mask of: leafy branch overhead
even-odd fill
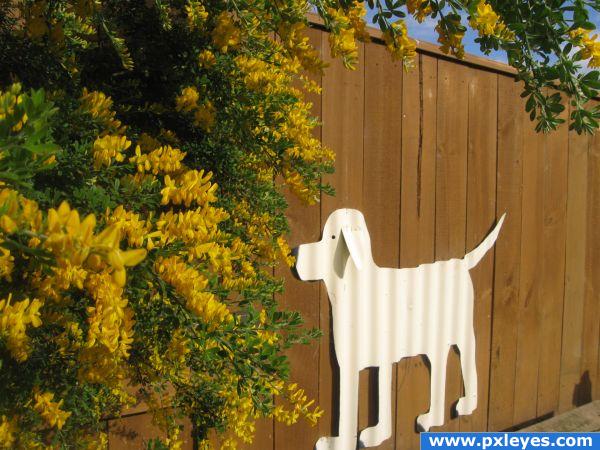
[[[402,20],[408,14],[413,15],[420,23],[429,18],[437,20],[436,30],[442,50],[459,58],[464,56],[463,40],[467,25],[479,33],[476,41],[485,55],[494,50],[506,51],[508,63],[518,71],[518,79],[524,82],[523,97],[527,98],[526,107],[532,120],[537,120],[537,131],[551,131],[565,120],[560,117],[567,101],[571,102],[570,128],[580,132],[592,132],[599,127],[600,112],[598,108],[589,106],[588,101],[598,96],[600,88],[600,43],[594,33],[595,26],[590,20],[590,11],[600,11],[600,2],[583,0],[555,1],[477,0],[466,1],[456,0],[367,0],[370,7],[377,11],[372,20],[387,34],[403,39],[395,18]]]

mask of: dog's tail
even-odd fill
[[[466,255],[463,259],[466,264],[468,269],[471,269],[476,266],[479,262],[490,249],[494,244],[498,236],[504,220],[506,216],[506,213],[502,215],[502,216],[490,234],[473,250]]]

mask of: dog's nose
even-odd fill
[[[296,265],[298,262],[299,247],[294,247],[291,251],[292,256],[295,258],[295,264],[290,268],[292,273],[295,278],[301,281],[302,281],[298,273]]]

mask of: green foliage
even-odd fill
[[[600,89],[599,73],[597,69],[600,65],[600,45],[595,36],[588,36],[596,28],[589,18],[590,10],[600,11],[600,2],[579,0],[527,1],[481,0],[400,0],[396,2],[376,0],[367,0],[370,6],[379,12],[372,19],[385,32],[393,32],[392,23],[395,17],[403,17],[401,8],[406,6],[420,21],[427,16],[438,20],[438,31],[442,48],[462,58],[462,38],[468,25],[480,32],[476,39],[483,53],[488,54],[493,50],[504,50],[507,55],[508,63],[518,71],[518,79],[524,82],[523,97],[527,97],[527,110],[532,120],[537,120],[537,131],[550,131],[565,121],[561,116],[567,101],[572,104],[569,127],[580,133],[590,133],[597,129],[600,116],[600,107],[590,105],[589,100],[596,98]],[[501,30],[492,26],[500,22],[504,25]],[[466,15],[468,24],[461,22]]]

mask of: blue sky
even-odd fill
[[[437,45],[437,34],[434,29],[437,23],[437,19],[428,18],[424,23],[420,24],[413,18],[409,16],[405,19],[410,36],[418,40],[433,43]],[[467,53],[492,59],[501,62],[507,62],[504,52],[499,51],[490,53],[489,55],[484,55],[479,49],[479,45],[473,41],[478,34],[469,28],[468,29],[464,39],[465,49]],[[597,28],[600,28],[600,13],[591,10],[590,15],[590,20],[595,24]],[[368,11],[368,21],[370,24],[373,11]],[[376,26],[374,23],[370,26]]]

